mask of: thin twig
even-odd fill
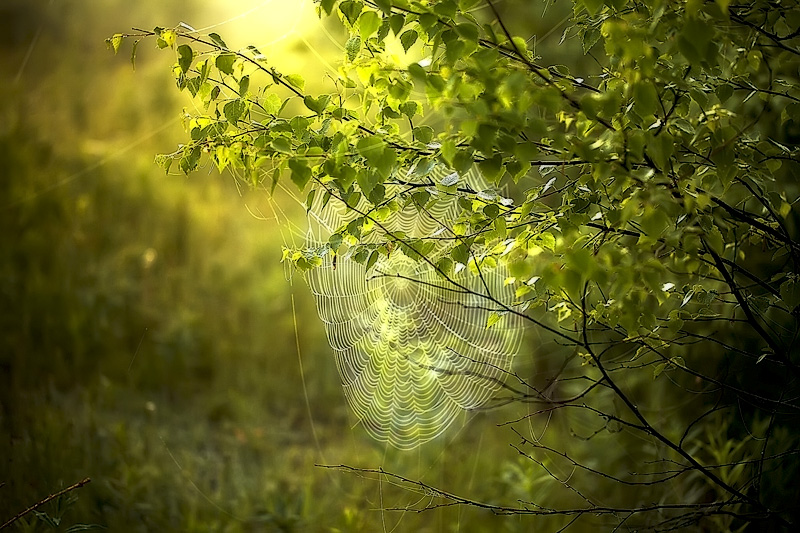
[[[16,515],[2,525],[0,525],[0,531],[8,527],[21,518],[49,502],[69,492],[82,487],[90,482],[91,478],[86,478],[64,489],[49,496]]]

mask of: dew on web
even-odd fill
[[[434,267],[447,249],[447,239],[440,239],[424,259],[414,259],[398,249],[379,258],[370,269],[344,253],[342,258],[327,253],[322,264],[305,275],[332,347],[347,402],[371,437],[400,449],[411,449],[442,434],[464,410],[475,409],[486,403],[501,386],[522,340],[522,319],[510,313],[494,327],[486,327],[489,314],[500,307],[513,305],[514,289],[504,283],[507,274],[503,266],[479,271],[465,267],[445,278]],[[447,233],[458,212],[457,197],[441,194],[437,201],[422,210],[409,203],[361,237],[361,244],[384,243],[387,233],[403,232],[408,239],[425,239]],[[371,207],[365,199],[351,211],[334,197],[324,206],[319,193],[310,211],[306,249],[324,248],[331,235]],[[475,169],[460,178],[471,190],[481,191],[487,186]],[[440,180],[449,174],[444,167],[434,167],[425,179]],[[386,198],[400,192],[400,186],[388,185]],[[473,246],[472,255],[480,255],[480,247]]]

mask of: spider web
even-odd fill
[[[441,193],[432,188],[428,191],[437,198],[422,211],[410,202],[361,239],[362,244],[385,242],[387,233],[403,232],[408,239],[444,236],[424,258],[418,261],[397,250],[379,258],[370,269],[347,254],[334,259],[333,253],[325,255],[322,265],[308,272],[306,279],[313,293],[332,348],[348,404],[371,436],[398,449],[411,449],[440,435],[463,411],[479,408],[501,387],[522,339],[522,320],[510,313],[492,327],[486,327],[490,312],[501,308],[493,299],[509,307],[515,298],[513,288],[504,283],[507,273],[503,267],[480,270],[459,265],[447,280],[434,268],[454,236],[449,227],[458,215],[457,196]],[[352,211],[334,198],[324,205],[318,198],[309,213],[308,249],[321,249],[333,233],[371,208],[365,199]],[[479,192],[487,186],[475,169],[460,177],[459,183]],[[440,181],[452,171],[438,165],[423,179]],[[388,186],[386,198],[399,193],[403,186]],[[472,258],[479,257],[482,250],[473,245]]]

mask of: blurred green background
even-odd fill
[[[447,435],[413,452],[398,453],[368,439],[346,407],[333,358],[307,286],[280,265],[281,246],[302,235],[304,213],[285,192],[247,191],[234,177],[206,169],[189,176],[166,175],[152,163],[155,153],[171,152],[182,139],[181,108],[192,105],[175,89],[171,76],[172,55],[144,41],[133,70],[125,47],[117,57],[107,50],[103,39],[132,27],[175,26],[181,21],[201,30],[219,32],[232,48],[254,44],[282,69],[302,73],[310,85],[321,84],[341,53],[341,30],[317,20],[311,0],[241,1],[4,0],[0,5],[0,524],[39,500],[88,476],[93,482],[74,493],[15,523],[16,531],[64,531],[76,524],[97,524],[111,531],[520,531],[561,526],[570,518],[498,517],[482,509],[448,507],[421,514],[380,510],[430,502],[430,496],[406,491],[392,484],[315,466],[326,464],[385,469],[484,502],[514,506],[519,499],[560,506],[582,502],[508,445],[517,439],[509,428],[495,425],[524,415],[529,407],[520,405],[467,415]],[[613,469],[642,442],[602,433],[589,441],[571,438],[573,457]],[[559,370],[566,354],[533,333],[515,370],[540,386]],[[567,4],[543,10],[521,11],[513,21],[549,37],[540,46],[557,44]],[[556,414],[530,423],[527,429],[557,445],[575,433],[587,435],[594,430],[588,423]],[[587,494],[598,499],[624,496],[625,489],[594,481]],[[556,64],[579,45],[546,48],[547,62]],[[677,408],[664,407],[659,417],[681,428]],[[547,465],[565,479],[571,471],[545,459]],[[655,397],[667,384],[642,384]]]
[[[104,38],[132,27],[175,26],[179,21],[222,34],[232,47],[254,43],[277,64],[303,74],[312,84],[326,77],[322,56],[334,63],[340,52],[314,12],[312,2],[215,1],[3,0],[0,13],[0,524],[48,495],[89,476],[91,484],[39,509],[61,524],[56,528],[32,513],[11,528],[20,531],[65,531],[74,524],[99,524],[111,531],[348,531],[365,530],[452,531],[495,522],[514,531],[521,522],[467,510],[449,509],[421,515],[383,512],[379,508],[411,504],[420,498],[391,486],[315,466],[327,463],[386,468],[454,491],[498,499],[505,495],[502,460],[517,461],[508,449],[509,431],[482,435],[496,420],[480,414],[466,427],[414,453],[397,453],[367,439],[346,407],[330,350],[307,287],[300,277],[289,282],[280,261],[281,247],[304,223],[291,198],[240,188],[233,177],[205,170],[190,176],[166,175],[152,163],[155,154],[172,151],[182,138],[181,109],[190,104],[174,87],[170,69],[175,58],[146,41],[139,48],[135,72],[128,60],[129,47],[116,56],[106,49]]]

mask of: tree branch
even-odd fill
[[[57,498],[72,491],[80,488],[89,483],[92,479],[86,478],[66,488],[47,497],[23,511],[19,513],[0,526],[0,530],[2,530],[12,525],[12,524],[26,515],[34,511],[40,507]]]

